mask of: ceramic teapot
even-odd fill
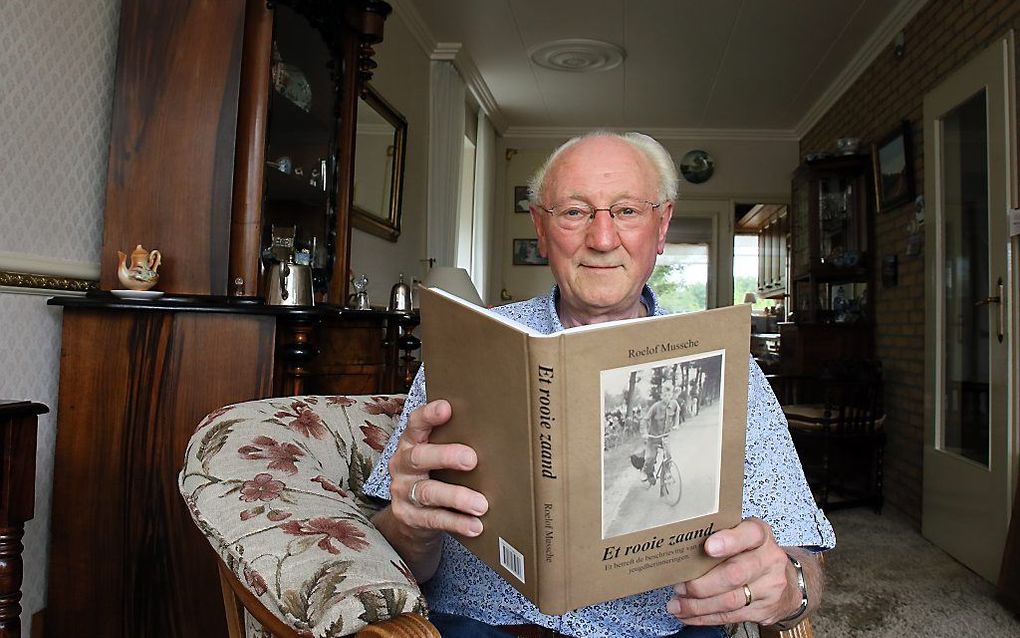
[[[118,279],[125,289],[142,291],[151,289],[158,281],[157,270],[161,263],[161,253],[157,250],[146,251],[139,243],[130,256],[130,263],[128,263],[128,256],[118,250]]]

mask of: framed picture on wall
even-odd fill
[[[514,213],[529,213],[528,189],[527,186],[514,186]]]
[[[513,239],[513,265],[548,265],[548,260],[540,255],[538,245],[538,239],[519,239]]]
[[[914,200],[914,189],[910,142],[910,126],[908,121],[904,121],[897,129],[873,145],[874,174],[877,210],[881,212],[887,211]]]

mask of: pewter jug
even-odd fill
[[[399,281],[392,287],[391,291],[389,307],[389,311],[406,312],[410,312],[412,307],[411,290],[410,286],[404,282],[404,276],[402,272],[399,277]]]
[[[308,306],[314,306],[314,298],[312,288],[312,275],[310,266],[296,264],[290,261],[283,262],[277,261],[271,267],[267,279],[266,303],[270,305]]]

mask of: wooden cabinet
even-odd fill
[[[23,572],[23,539],[25,523],[34,517],[36,464],[37,416],[50,411],[45,405],[24,401],[0,400],[0,602],[0,638],[21,638],[22,634],[20,622]]]
[[[305,310],[182,298],[149,302],[67,298],[50,302],[63,306],[63,335],[53,495],[48,599],[44,625],[47,637],[78,635],[84,617],[96,628],[96,634],[111,638],[227,636],[214,553],[191,519],[176,483],[188,440],[204,415],[224,405],[253,399],[303,393],[344,394],[402,391],[403,374],[394,367],[397,330],[414,318],[389,312]]]
[[[795,173],[792,184],[792,202],[790,212],[791,244],[791,287],[793,319],[798,323],[831,323],[850,324],[870,321],[871,306],[870,295],[869,239],[871,200],[867,177],[870,165],[867,156],[849,155],[822,159],[802,165]]]
[[[159,288],[170,294],[262,296],[263,259],[272,225],[296,225],[298,247],[308,249],[319,300],[341,305],[346,298],[354,144],[358,94],[374,66],[371,44],[380,41],[389,4],[375,0],[225,0],[214,2],[171,0],[127,0],[122,4],[101,262],[101,289],[117,289],[116,252],[129,252],[137,244],[159,249],[164,257]]]
[[[153,301],[121,301],[106,293],[52,301],[64,309],[47,610],[43,624],[47,636],[78,635],[85,619],[96,635],[114,637],[227,635],[215,562],[209,545],[193,524],[175,485],[185,446],[202,415],[231,402],[304,393],[347,394],[405,391],[405,372],[400,368],[399,333],[416,321],[411,315],[342,309],[346,297],[356,111],[359,93],[374,66],[371,44],[380,41],[389,4],[375,0],[125,0],[122,5],[103,237],[101,289],[118,289],[116,254],[140,244],[163,253],[158,287],[166,296]],[[263,304],[265,260],[273,226],[297,226],[294,243],[312,266],[316,307],[282,307]]]
[[[758,232],[759,257],[758,296],[766,299],[781,298],[787,294],[787,254],[789,227],[789,217],[786,206],[776,206]]]

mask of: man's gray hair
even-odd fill
[[[617,132],[601,129],[597,129],[569,139],[554,150],[530,179],[528,185],[529,202],[537,203],[545,186],[545,181],[548,170],[565,150],[579,142],[590,138],[605,137],[620,139],[648,158],[656,171],[659,183],[657,195],[660,201],[674,201],[679,194],[679,179],[676,166],[670,154],[658,141],[647,135],[636,132]]]

